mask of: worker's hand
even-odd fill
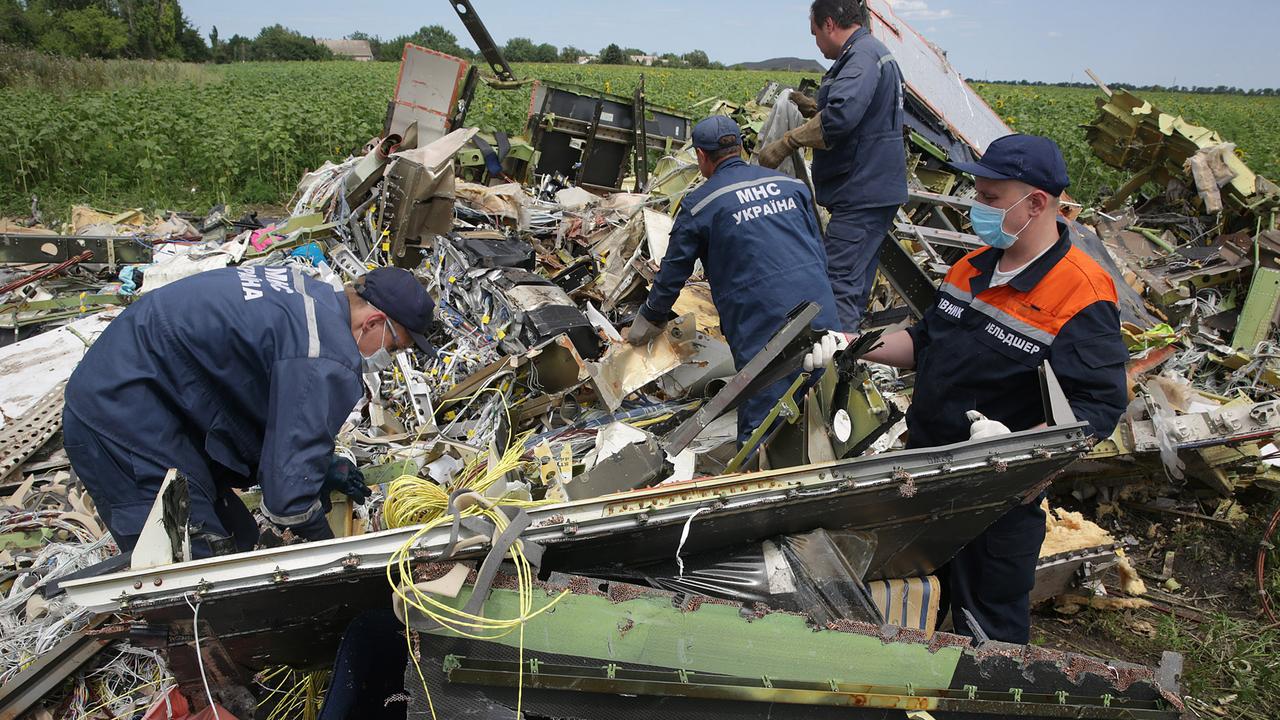
[[[971,423],[970,432],[970,439],[975,440],[988,438],[1011,433],[1012,431],[1003,423],[989,419],[977,410],[966,411],[966,416]]]
[[[628,330],[626,338],[626,342],[632,345],[644,345],[658,336],[663,330],[665,324],[659,324],[651,323],[643,314],[637,313],[634,321]]]
[[[807,119],[812,117],[818,112],[816,100],[797,90],[793,90],[789,95],[789,99],[797,108],[800,114]]]
[[[827,331],[819,341],[815,343],[810,352],[805,355],[803,362],[803,367],[806,373],[829,366],[837,353],[847,348],[850,343],[850,336],[842,332],[834,331]]]
[[[765,145],[757,155],[758,164],[762,167],[772,169],[776,169],[795,149],[789,145],[785,137]]]
[[[372,495],[372,490],[366,485],[362,472],[347,458],[335,455],[332,460],[322,486],[322,497],[326,499],[331,491],[338,491],[344,493],[357,504],[361,504]]]

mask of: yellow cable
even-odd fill
[[[521,674],[518,680],[517,715],[522,707],[524,625],[529,620],[547,611],[567,595],[566,590],[536,611],[533,606],[533,580],[535,575],[518,539],[509,550],[516,573],[519,616],[502,620],[468,613],[445,604],[418,589],[413,582],[413,549],[420,539],[452,518],[447,515],[449,490],[429,480],[406,475],[396,478],[390,485],[384,507],[384,518],[388,527],[421,526],[391,557],[387,566],[387,579],[395,594],[404,604],[407,618],[410,607],[458,636],[476,640],[496,640],[519,629],[518,651]],[[489,467],[488,458],[481,455],[467,464],[451,484],[452,490],[465,489],[482,493],[507,473],[521,467],[525,435],[510,443],[507,451],[493,467]],[[460,513],[462,517],[480,516],[494,524],[497,533],[504,531],[510,522],[498,508],[472,505]],[[418,658],[406,632],[406,646],[427,696],[431,717],[436,718],[434,704]],[[501,505],[523,507],[535,506],[543,503],[502,498],[496,502]],[[407,582],[395,583],[396,572]]]

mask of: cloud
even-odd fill
[[[927,0],[889,0],[898,16],[908,20],[935,21],[952,17],[951,9],[931,9]]]
[[[1061,32],[1055,31],[1048,32],[1048,37],[1053,38],[1059,38],[1063,36]]]

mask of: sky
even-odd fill
[[[1269,0],[1115,0],[893,0],[898,16],[943,50],[960,73],[973,79],[1087,82],[1086,66],[1108,82],[1193,86],[1280,87],[1280,66],[1273,58],[1272,44],[1280,21],[1280,2]],[[713,59],[729,64],[786,56],[813,58],[824,64],[809,33],[808,0],[743,0],[696,3],[688,0],[643,0],[634,4],[593,0],[472,0],[475,9],[499,45],[514,36],[596,52],[610,42],[659,54],[702,49]],[[460,20],[444,0],[407,2],[387,0],[185,0],[182,5],[191,22],[205,34],[215,25],[224,40],[234,34],[254,36],[262,26],[279,23],[313,37],[339,38],[357,30],[387,38],[410,33],[424,25],[440,24],[454,33],[464,47],[476,48]]]

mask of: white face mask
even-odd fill
[[[393,362],[393,358],[391,354],[385,347],[386,330],[390,326],[390,322],[386,321],[383,328],[383,335],[378,348],[372,355],[368,356],[361,354],[362,362],[365,372],[372,373],[377,373],[390,367]],[[364,332],[362,329],[361,334],[361,340]]]

